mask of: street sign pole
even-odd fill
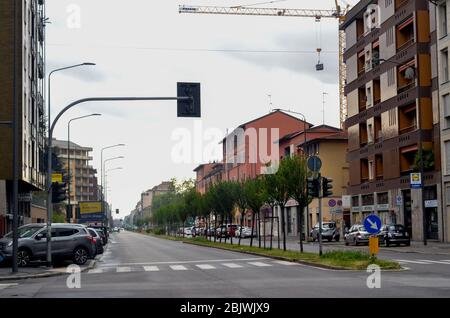
[[[319,240],[319,256],[322,256],[322,199],[323,195],[322,188],[322,178],[320,172],[318,173],[319,189],[319,236],[318,234]]]

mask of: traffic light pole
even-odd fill
[[[322,185],[322,178],[320,173],[318,174],[319,190],[319,236],[318,234],[319,242],[319,256],[322,256],[322,200],[323,196]]]
[[[54,120],[49,128],[48,143],[47,173],[47,258],[46,256],[47,263],[47,267],[51,267],[52,262],[51,247],[51,226],[53,213],[52,194],[52,146],[53,132],[57,122],[64,113],[73,107],[81,103],[103,101],[149,101],[166,100],[189,101],[193,101],[193,97],[189,96],[184,96],[180,97],[95,97],[80,99],[71,103],[61,110]]]

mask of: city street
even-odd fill
[[[0,297],[171,297],[300,297],[450,297],[450,257],[441,255],[393,253],[382,255],[394,259],[403,259],[408,270],[381,273],[381,289],[369,289],[365,283],[369,274],[364,271],[349,271],[331,270],[286,262],[250,255],[174,242],[126,231],[118,233],[114,233],[108,248],[98,262],[95,268],[81,274],[81,288],[69,289],[66,284],[68,275],[39,279],[12,281],[0,284]]]

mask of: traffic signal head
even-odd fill
[[[52,183],[52,203],[59,203],[64,201],[67,200],[66,189],[66,183]]]
[[[311,177],[307,179],[307,185],[308,195],[313,198],[316,197],[316,198],[319,197],[320,188],[319,186],[319,182],[318,178],[315,178]]]
[[[200,89],[200,83],[177,83],[177,98],[184,97],[190,97],[189,99],[177,100],[177,117],[201,117]]]
[[[332,188],[333,188],[332,184],[333,180],[330,178],[323,177],[322,180],[322,185],[323,197],[328,197],[333,195],[333,193]]]

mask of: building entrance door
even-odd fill
[[[403,192],[402,190],[403,197],[404,219],[403,217],[404,222],[404,226],[406,230],[412,239],[412,216],[411,195],[411,190],[404,190]]]
[[[427,239],[436,240],[438,240],[438,219],[437,208],[427,208],[425,209],[426,223],[427,235]]]

